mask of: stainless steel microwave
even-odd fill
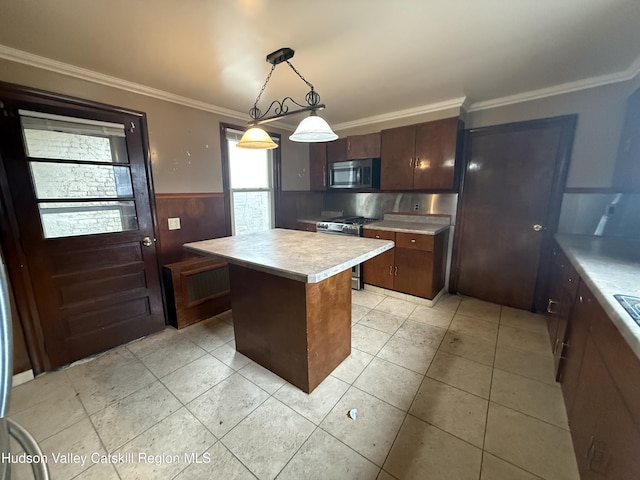
[[[329,177],[328,182],[329,188],[336,189],[380,189],[380,158],[370,158],[349,161],[329,163]]]

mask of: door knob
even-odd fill
[[[536,225],[532,225],[534,226],[532,227],[534,231],[538,232],[542,230],[543,228],[543,226],[539,224],[534,224]]]
[[[153,244],[153,240],[149,237],[148,236],[143,238],[142,243],[145,247],[149,247]]]

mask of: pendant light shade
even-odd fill
[[[272,139],[266,131],[258,127],[251,127],[243,135],[240,141],[236,145],[236,147],[254,149],[272,149],[277,148],[277,144]]]
[[[310,116],[301,121],[296,130],[289,138],[296,142],[322,142],[335,140],[339,137],[333,132],[327,122],[315,113],[325,108],[324,104],[320,103],[320,96],[315,90],[313,85],[301,75],[299,71],[289,61],[294,55],[294,51],[286,46],[267,55],[266,61],[272,65],[264,83],[249,113],[251,120],[249,129],[243,136],[237,146],[243,148],[266,149],[278,148],[265,131],[255,126],[292,115],[310,111]],[[291,69],[310,89],[305,98],[305,103],[301,103],[288,96],[281,100],[273,100],[264,113],[258,107],[258,103],[277,65],[285,62]]]
[[[324,119],[317,115],[315,111],[312,111],[310,115],[301,121],[294,133],[288,138],[291,140],[297,142],[309,142],[307,143],[332,141],[338,138],[338,135],[333,132],[329,125]]]

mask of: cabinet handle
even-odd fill
[[[416,239],[411,239],[411,243],[416,243]]]
[[[414,158],[410,157],[409,162],[409,167],[412,167],[413,165],[413,159]]]
[[[394,275],[395,276],[397,276],[398,269],[397,265],[395,268]]]
[[[559,303],[548,298],[547,312],[550,314],[557,314],[558,312],[551,309],[552,305],[556,305]]]
[[[553,352],[551,352],[555,354],[557,350],[558,345],[560,341],[559,337],[558,339],[557,337],[554,344]]]
[[[416,157],[414,166],[417,168],[420,168],[420,161],[419,157]]]
[[[393,275],[393,267],[391,264],[389,267],[389,275]]]
[[[324,165],[323,168],[323,187],[326,187],[327,172],[326,171],[326,165]]]
[[[378,235],[375,236],[376,239],[380,239],[380,236]]]

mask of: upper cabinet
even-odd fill
[[[640,191],[640,89],[637,89],[629,98],[627,105],[626,115],[617,156],[617,159],[614,176],[613,188],[630,189],[636,191]]]
[[[345,138],[341,138],[327,143],[327,157],[328,163],[355,159],[372,158],[376,158],[380,157],[380,149],[381,137],[380,133],[373,133],[371,134],[349,136]]]
[[[310,190],[315,191],[322,191],[327,189],[327,152],[328,144],[323,142],[321,143],[309,143],[309,166],[310,186]]]
[[[457,190],[457,178],[456,157],[459,152],[457,147],[463,128],[463,123],[456,117],[391,129],[383,130],[381,136],[381,190]]]

